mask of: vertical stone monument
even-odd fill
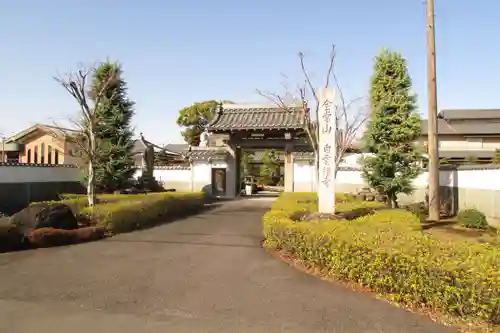
[[[335,183],[336,137],[336,126],[335,101],[335,91],[329,87],[320,91],[319,100],[319,114],[318,125],[319,127],[318,152],[319,164],[317,189],[318,193],[318,212],[324,214],[335,214]]]

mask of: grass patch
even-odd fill
[[[129,232],[134,230],[146,228],[177,218],[199,212],[204,207],[205,201],[205,195],[202,193],[164,192],[139,196],[131,195],[123,195],[130,197],[135,197],[130,200],[121,200],[102,203],[92,208],[88,207],[83,208],[80,213],[89,217],[93,225],[105,227],[109,232],[116,233]]]
[[[308,268],[315,268],[336,279],[352,282],[384,295],[389,299],[413,307],[423,307],[465,319],[476,318],[495,325],[500,324],[500,248],[487,244],[481,244],[464,240],[447,240],[430,235],[422,230],[419,217],[405,210],[382,209],[365,216],[348,221],[320,221],[309,223],[293,221],[290,217],[298,211],[315,209],[316,194],[298,194],[288,193],[277,200],[270,211],[265,215],[263,223],[266,247],[283,253],[299,261]],[[354,209],[377,203],[371,202],[359,202],[352,199],[338,205],[338,209]]]
[[[142,194],[102,194],[96,195],[96,205],[106,204],[119,202],[124,201],[130,202],[131,201],[143,201],[156,198],[156,197],[163,196],[167,194],[171,194],[173,192],[152,192],[154,193]],[[75,214],[78,214],[88,207],[88,200],[87,195],[73,194],[61,194],[61,200],[49,201],[44,201],[41,203],[63,203],[71,207],[71,208]],[[36,204],[41,202],[34,202],[30,205]]]

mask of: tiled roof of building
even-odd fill
[[[202,160],[210,158],[210,159],[217,160],[222,160],[226,158],[229,154],[230,153],[226,150],[222,149],[198,148],[194,149],[183,152],[182,155],[192,160]]]
[[[299,149],[301,150],[298,150],[293,153],[294,157],[294,159],[299,160],[309,160],[314,159],[314,152],[311,150],[305,150]]]
[[[451,120],[475,120],[482,119],[480,120],[487,119],[500,119],[500,109],[444,109],[438,113],[438,118],[446,119]]]
[[[51,133],[52,135],[59,136],[69,135],[73,133],[78,133],[78,130],[61,127],[54,126],[42,124],[36,124],[32,126],[9,137],[5,139],[5,143],[11,143],[16,142],[38,130],[42,130]]]
[[[242,105],[228,104],[219,106],[215,113],[213,120],[208,124],[207,129],[211,131],[253,130],[288,129],[297,129],[304,128],[306,123],[305,114],[301,106],[297,106],[289,107],[288,110],[270,105]]]
[[[169,150],[167,147],[164,148],[145,139],[142,133],[140,133],[140,137],[138,139],[134,140],[134,146],[132,150],[133,155],[134,154],[138,154],[143,153],[146,149],[146,148],[150,146],[153,147],[154,152],[158,152],[163,151],[168,154],[171,155],[179,155],[179,152]]]
[[[469,135],[494,134],[500,134],[500,127],[499,123],[487,119],[481,118],[476,119],[471,119],[468,121],[454,122],[456,121],[448,121],[444,119],[437,119],[437,131],[438,135],[447,134]],[[428,120],[421,120],[421,135],[428,135]]]
[[[188,149],[190,145],[186,144],[167,144],[165,147],[167,150],[176,153],[181,153]]]
[[[481,135],[500,134],[500,128],[499,124],[500,118],[500,109],[446,109],[438,112],[437,127],[438,134]],[[428,132],[428,120],[421,120],[421,131],[422,135],[426,135]]]

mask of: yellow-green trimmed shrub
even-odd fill
[[[152,192],[154,193],[142,194],[101,194],[97,195],[97,204],[106,204],[115,202],[126,201],[142,201],[146,198],[150,198],[154,196],[169,194],[174,192]],[[41,203],[63,203],[71,207],[71,208],[75,214],[79,213],[88,206],[88,200],[87,195],[69,194],[61,195],[62,200],[50,201],[44,201]],[[36,204],[41,202],[34,202],[30,204]]]
[[[401,303],[418,306],[423,305],[463,317],[477,317],[485,319],[494,324],[500,324],[500,249],[486,244],[478,244],[467,241],[446,241],[435,239],[421,231],[419,218],[410,212],[402,210],[380,210],[352,221],[296,222],[288,218],[299,209],[311,209],[304,202],[305,194],[295,195],[288,193],[277,200],[271,209],[264,217],[265,246],[285,253],[301,261],[304,265],[321,269],[333,277],[358,283]],[[314,199],[315,195],[309,194],[309,198]]]
[[[114,233],[122,233],[153,226],[166,220],[197,212],[203,208],[205,201],[205,197],[203,193],[187,193],[165,192],[152,195],[142,195],[142,200],[134,200],[128,201],[124,200],[96,205],[93,209],[89,207],[84,208],[81,213],[91,216],[92,222],[97,225],[102,226]]]

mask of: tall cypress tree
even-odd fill
[[[397,193],[411,193],[413,189],[412,183],[422,170],[417,163],[421,160],[420,150],[415,142],[420,134],[420,118],[416,111],[416,97],[411,90],[412,84],[405,59],[399,53],[387,50],[383,50],[374,60],[374,72],[371,78],[370,100],[371,108],[371,115],[364,138],[365,150],[375,154],[371,157],[365,157],[363,165],[363,176],[370,186],[387,196],[388,201],[393,207],[397,207]]]
[[[134,106],[135,103],[128,98],[126,83],[122,76],[122,70],[119,64],[111,62],[104,62],[94,71],[92,89],[94,90],[101,86],[99,83],[104,81],[113,73],[118,73],[115,79],[107,85],[97,111],[99,117],[99,121],[96,127],[96,137],[100,147],[96,165],[96,175],[97,187],[104,191],[112,191],[126,187],[129,183],[135,171],[132,153],[134,143],[131,122],[132,118],[135,113]]]

